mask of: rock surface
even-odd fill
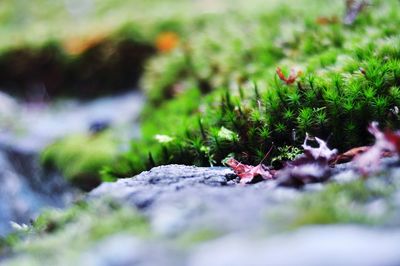
[[[167,165],[154,168],[133,178],[123,179],[113,183],[104,183],[89,194],[89,198],[97,198],[102,196],[114,198],[138,208],[149,217],[155,231],[162,234],[171,235],[181,234],[183,230],[188,231],[204,229],[224,232],[242,230],[248,227],[256,227],[265,222],[264,216],[279,203],[295,198],[300,192],[290,189],[276,188],[274,182],[264,182],[249,186],[238,185],[231,179],[235,177],[231,170],[221,167],[208,168],[174,165]]]
[[[154,168],[135,177],[121,180],[114,183],[105,183],[90,193],[89,200],[104,197],[110,197],[137,208],[148,217],[153,231],[167,239],[196,234],[207,239],[208,232],[216,232],[209,240],[204,240],[199,244],[192,244],[183,249],[172,244],[174,252],[168,253],[175,255],[166,256],[161,251],[172,247],[168,241],[161,245],[155,245],[153,250],[159,258],[172,259],[173,263],[156,263],[153,265],[213,265],[217,266],[230,265],[386,265],[400,265],[400,254],[397,247],[400,242],[400,230],[398,226],[380,228],[358,225],[341,225],[311,226],[293,231],[280,230],[280,221],[273,218],[277,210],[291,212],[291,204],[304,195],[304,191],[318,191],[324,187],[319,184],[306,186],[303,191],[278,187],[274,181],[269,181],[251,185],[237,185],[230,169],[224,168],[198,168],[189,166],[169,165]],[[336,182],[349,182],[354,179],[354,173],[349,170],[340,172],[332,179]],[[390,175],[397,175],[398,171],[394,169]],[[144,241],[142,245],[147,246],[148,242]],[[121,262],[112,265],[125,265]],[[147,265],[145,262],[136,265]]]
[[[71,202],[74,196],[74,191],[64,180],[61,176],[54,172],[46,172],[40,167],[36,154],[24,154],[24,157],[20,154],[6,150],[0,152],[0,236],[4,236],[12,230],[11,221],[20,224],[27,224],[39,214],[43,206],[62,208]]]
[[[182,265],[182,261],[181,256],[172,249],[154,242],[146,243],[139,239],[134,238],[134,237],[121,234],[116,234],[98,243],[92,248],[82,254],[80,259],[81,265],[90,266],[109,266],[113,265],[117,266],[130,265],[150,266],[159,265],[171,266],[176,265]]]
[[[170,165],[157,167],[134,177],[103,184],[88,194],[87,200],[89,208],[79,211],[77,216],[54,233],[35,238],[20,246],[22,253],[4,262],[4,265],[139,265],[188,266],[209,265],[213,266],[258,265],[400,265],[400,254],[397,247],[400,242],[400,192],[399,167],[392,164],[392,160],[386,160],[384,165],[389,165],[384,174],[359,182],[351,164],[339,166],[332,179],[333,185],[317,184],[307,185],[301,190],[279,187],[276,181],[266,181],[249,185],[240,185],[230,169],[221,167],[206,168],[178,165]],[[326,212],[336,214],[333,221],[340,224],[319,225],[311,221],[295,226],[291,222],[301,213],[317,206],[318,211],[307,215],[320,215]],[[360,220],[362,212],[372,215],[364,217],[379,217],[389,209],[393,211],[384,220],[371,226],[367,220]],[[297,204],[314,193],[312,201],[335,201],[321,206],[328,206],[326,210],[316,205],[301,205]],[[359,202],[346,198],[349,193],[354,195],[350,199],[361,198],[372,192],[372,199],[361,204],[360,208],[355,207]],[[355,218],[354,224],[347,222],[346,215]],[[331,193],[329,197],[314,197]]]
[[[367,266],[384,265],[398,265],[400,261],[400,254],[398,251],[398,243],[400,243],[400,230],[393,231],[391,230],[376,230],[354,226],[327,226],[323,227],[315,226],[317,227],[302,229],[293,233],[285,234],[262,240],[258,238],[240,235],[231,236],[208,243],[204,244],[196,249],[190,257],[188,265],[193,266],[207,265],[220,266],[230,265],[231,266],[250,265],[254,266],[271,265],[304,265],[313,266],[326,265],[330,266],[343,265],[363,265]]]

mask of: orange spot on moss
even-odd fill
[[[66,52],[72,55],[78,55],[95,46],[105,41],[106,37],[105,33],[92,36],[88,37],[79,37],[68,39],[68,40],[64,42],[64,48]]]
[[[163,32],[158,35],[155,42],[156,48],[161,52],[169,52],[176,48],[178,45],[180,40],[178,35],[176,33],[172,32]]]
[[[315,22],[320,25],[324,25],[337,24],[339,23],[339,20],[337,16],[326,17],[322,16],[315,19],[317,20]]]

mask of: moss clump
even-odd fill
[[[116,161],[119,153],[118,148],[118,142],[110,132],[105,132],[101,133],[88,135],[73,135],[60,140],[49,146],[42,152],[41,157],[43,163],[48,166],[53,166],[61,172],[65,178],[80,187],[87,190],[96,186],[100,183],[99,172],[101,168],[111,165]]]
[[[304,21],[301,17],[316,17],[329,12],[340,12],[340,5],[326,1],[317,5],[311,1],[304,0],[296,3],[283,1],[269,1],[268,5],[258,4],[256,10],[237,11],[222,15],[210,15],[188,25],[190,32],[185,37],[181,45],[172,53],[152,58],[147,65],[142,84],[152,100],[156,103],[164,98],[169,98],[175,96],[177,87],[186,88],[196,85],[201,91],[206,93],[216,88],[225,87],[234,90],[241,86],[246,86],[257,80],[264,84],[265,70],[283,59],[301,61],[313,55],[324,52],[327,48],[334,49],[342,45],[342,36],[341,27],[337,25],[318,27],[314,21]],[[329,62],[329,58],[324,60]],[[312,43],[313,47],[309,47]]]
[[[141,127],[142,131],[142,138],[138,140],[132,140],[129,152],[120,155],[116,162],[102,169],[102,179],[108,181],[133,175],[157,165],[172,163],[193,164],[194,160],[200,160],[195,164],[202,165],[208,163],[208,159],[204,150],[197,154],[193,153],[193,150],[189,149],[187,141],[191,141],[183,136],[177,135],[176,132],[182,132],[184,135],[190,132],[189,128],[194,124],[197,124],[197,119],[198,107],[202,101],[200,100],[201,94],[196,88],[185,91],[179,98],[164,102],[160,107],[149,106],[145,109],[142,115]]]
[[[277,147],[269,159],[284,155],[283,146],[298,147],[302,142],[306,132],[327,140],[330,146],[342,151],[360,145],[365,145],[372,141],[366,129],[370,121],[379,121],[382,127],[399,128],[400,118],[395,110],[400,104],[400,50],[397,25],[400,21],[400,14],[390,11],[398,7],[398,1],[378,2],[373,11],[361,14],[355,24],[350,27],[338,24],[319,25],[315,19],[330,11],[316,8],[305,8],[307,1],[302,1],[303,7],[281,5],[269,13],[236,13],[230,17],[211,18],[210,23],[204,22],[202,31],[188,36],[186,44],[169,54],[154,58],[147,67],[144,82],[151,100],[143,117],[143,141],[133,141],[131,151],[125,155],[126,165],[131,165],[130,170],[121,175],[131,175],[147,167],[167,163],[186,163],[200,165],[220,164],[221,160],[231,154],[244,163],[258,164],[272,145]],[[301,68],[304,73],[290,86],[278,79],[275,68],[280,67],[287,74],[293,66]],[[171,136],[174,140],[169,143],[158,143],[152,138],[158,134]],[[230,139],[221,138],[220,129],[226,129],[238,137]],[[162,73],[173,73],[166,82],[157,78]],[[335,2],[328,5],[331,13],[341,9]],[[112,176],[115,171],[111,167],[106,172]],[[157,68],[157,61],[162,65],[163,72]],[[220,20],[226,20],[227,24],[215,23]],[[185,112],[180,108],[187,105]],[[171,100],[164,102],[166,96]]]

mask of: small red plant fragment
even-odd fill
[[[287,85],[289,85],[293,84],[296,80],[302,73],[299,69],[299,71],[297,71],[293,68],[292,68],[289,76],[287,77],[286,78],[280,67],[277,67],[276,72],[280,80],[284,81]]]
[[[240,183],[245,184],[249,183],[254,182],[256,177],[260,177],[265,180],[272,179],[273,179],[273,176],[269,168],[264,165],[261,163],[256,166],[252,166],[244,164],[241,163],[233,158],[229,158],[225,163],[227,165],[232,168],[235,173],[240,179]]]

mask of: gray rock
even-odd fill
[[[394,265],[400,264],[400,254],[397,247],[400,242],[400,230],[395,226],[384,229],[352,225],[342,226],[312,226],[292,232],[285,232],[280,226],[280,220],[270,219],[277,210],[288,219],[296,212],[294,202],[302,197],[302,193],[311,193],[325,189],[323,184],[306,185],[301,191],[277,186],[276,181],[267,181],[250,185],[243,185],[228,181],[232,179],[232,170],[225,168],[202,168],[178,165],[169,165],[155,168],[138,176],[102,185],[90,193],[89,199],[110,197],[137,208],[148,217],[154,233],[167,239],[174,239],[191,232],[198,232],[204,229],[217,232],[222,236],[185,249],[187,259],[183,265],[197,266],[202,265],[222,266],[247,265]],[[366,209],[371,216],[380,216],[389,208],[383,200],[377,199],[367,204]],[[348,182],[354,180],[355,174],[349,163],[347,168],[342,166],[342,172],[336,172],[332,182]],[[386,181],[378,179],[377,184],[372,184],[373,180],[367,181],[368,185],[381,186]],[[396,193],[394,197],[398,202]]]
[[[75,265],[90,266],[129,266],[133,265],[142,266],[152,266],[156,265],[171,266],[182,265],[182,256],[179,256],[176,251],[156,243],[148,243],[128,235],[119,234],[117,235],[113,235],[101,241],[89,250],[83,253],[76,263]]]
[[[123,234],[111,235],[79,248],[71,258],[67,258],[65,265],[117,265],[183,265],[195,266],[202,265],[220,266],[251,265],[309,265],[313,266],[326,265],[400,265],[400,254],[397,247],[400,242],[400,231],[398,223],[391,223],[378,227],[355,225],[336,225],[324,226],[312,225],[295,230],[288,230],[288,224],[298,213],[296,202],[306,193],[324,190],[324,184],[307,185],[301,190],[279,187],[276,181],[267,181],[245,186],[232,181],[232,172],[229,168],[217,167],[209,168],[178,165],[168,165],[154,168],[134,177],[103,184],[88,194],[88,202],[104,198],[110,198],[132,207],[148,218],[151,230],[151,236],[147,238],[132,235],[128,232]],[[393,193],[393,204],[389,206],[386,198],[382,199],[378,197],[366,203],[365,210],[371,217],[379,217],[390,208],[398,208],[399,197],[397,193]],[[399,173],[394,169],[387,171],[387,177],[366,179],[365,184],[380,190]],[[349,171],[350,178],[345,176],[334,178],[333,181],[348,182],[354,179]],[[399,218],[398,210],[393,217]],[[40,266],[41,259],[36,260]]]
[[[354,170],[353,169],[349,170],[345,170],[345,168],[343,171],[336,174],[331,177],[330,181],[336,182],[339,183],[346,183],[357,180],[359,178],[359,174]]]
[[[233,266],[250,265],[254,266],[273,265],[291,266],[296,265],[319,266],[360,265],[368,266],[385,265],[400,265],[400,254],[398,250],[400,239],[400,230],[375,230],[358,226],[317,226],[299,230],[295,232],[274,236],[268,239],[263,239],[255,237],[240,235],[233,235],[199,246],[192,254],[188,262],[189,266],[199,266],[203,265],[216,266]]]
[[[39,165],[38,158],[31,154],[31,158],[27,159],[28,154],[19,155],[15,153],[10,153],[0,150],[0,235],[4,235],[8,233],[13,229],[10,224],[11,221],[21,224],[22,223],[27,224],[39,214],[43,206],[56,207],[63,207],[67,204],[72,201],[74,193],[68,184],[60,176],[53,172],[45,173],[43,169],[39,168],[34,168]],[[27,161],[21,161],[24,157]]]
[[[132,178],[121,179],[114,183],[104,183],[89,194],[89,197],[92,198],[106,195],[118,199],[129,202],[139,208],[145,208],[150,205],[163,194],[168,194],[173,195],[181,191],[195,186],[208,187],[218,187],[227,185],[228,176],[233,174],[228,168],[199,168],[191,166],[168,165],[154,168],[149,171],[140,174]]]
[[[228,180],[232,179],[233,173],[230,169],[222,167],[209,168],[178,165],[168,165],[154,168],[135,177],[119,180],[114,183],[104,183],[89,194],[89,200],[101,197],[110,197],[138,208],[148,216],[155,232],[164,235],[176,235],[186,231],[198,230],[203,228],[226,232],[255,228],[265,222],[265,217],[273,205],[290,200],[300,193],[296,190],[284,188],[276,188],[274,181],[258,183],[254,185],[228,184]]]

